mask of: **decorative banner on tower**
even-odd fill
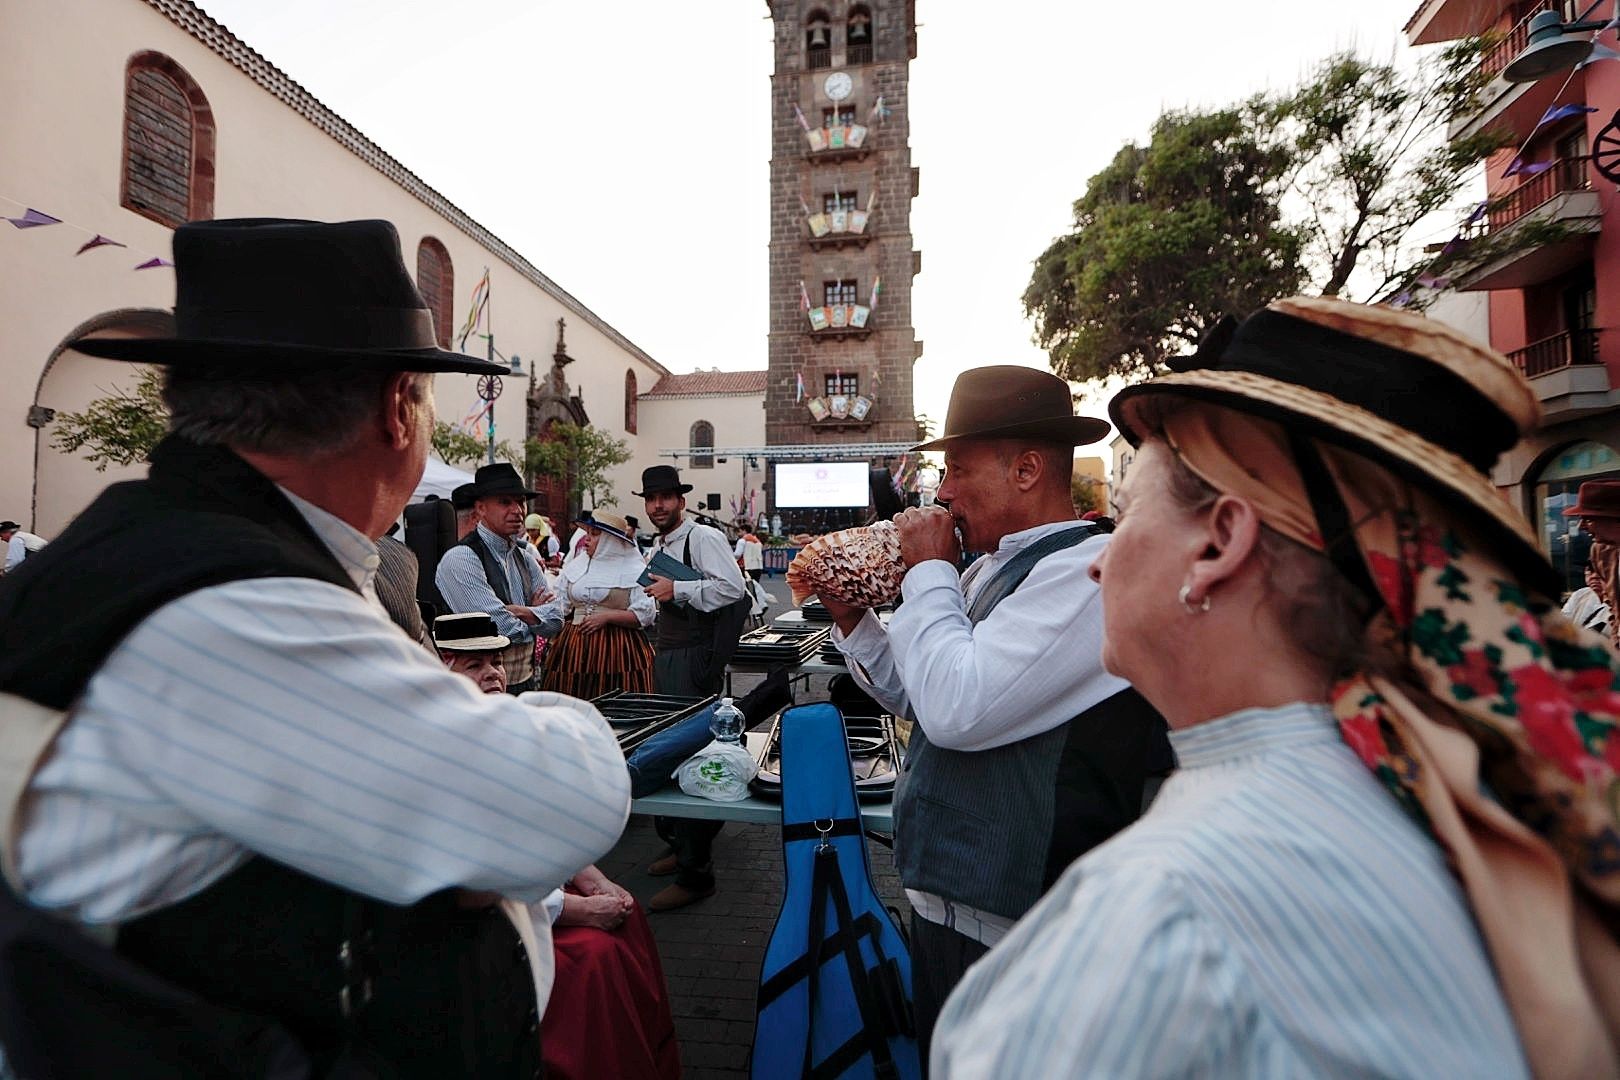
[[[798,404],[802,402],[805,394],[805,384],[802,370],[796,373],[795,378],[796,387],[795,392],[795,403]]]
[[[468,314],[458,338],[458,349],[465,349],[467,340],[483,321],[489,301],[490,287],[489,271],[486,267],[480,280],[476,283],[471,295]]]

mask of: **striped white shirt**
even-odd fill
[[[1437,845],[1417,828],[1341,740],[1326,706],[1298,704],[1277,709],[1248,710],[1171,734],[1180,766],[1142,820],[1078,861],[999,946],[969,971],[938,1019],[931,1060],[935,1080],[1073,1077],[1523,1077],[1528,1075],[1512,1022],[1464,898]]]
[[[533,627],[508,611],[489,583],[481,560],[473,549],[459,545],[452,547],[441,559],[435,575],[435,584],[453,613],[485,612],[493,618],[500,633],[515,642],[534,640],[535,636],[555,637],[561,628],[560,615],[554,605],[529,606],[530,595],[520,562],[527,568],[528,576],[537,586],[548,582],[548,578],[525,534],[520,532],[514,537],[502,537],[481,523],[477,527],[477,534],[505,571],[508,589],[514,604],[528,607],[541,622]]]
[[[26,795],[17,857],[29,900],[91,924],[123,921],[194,895],[257,852],[357,892],[402,905],[453,885],[536,901],[614,846],[629,812],[628,774],[612,731],[592,705],[555,694],[488,695],[438,663],[388,621],[371,588],[378,561],[374,543],[342,521],[288,494],[365,596],[313,579],[268,579],[234,582],[197,591],[157,609],[112,652],[87,686]]]

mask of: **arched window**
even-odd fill
[[[624,429],[628,434],[637,434],[637,382],[633,368],[626,370],[624,384]]]
[[[806,17],[806,67],[810,69],[831,67],[831,21],[826,11],[817,9]]]
[[[857,4],[850,7],[846,29],[846,62],[851,65],[867,64],[873,62],[873,23],[870,9],[864,4]]]
[[[706,469],[714,467],[714,458],[712,452],[714,445],[714,429],[712,424],[702,419],[692,424],[689,437],[690,467],[694,469]],[[705,450],[711,452],[701,453]]]
[[[419,243],[417,259],[417,286],[433,316],[436,337],[441,348],[449,349],[452,329],[454,284],[453,269],[449,255],[443,244],[433,237],[424,237]]]
[[[213,216],[215,173],[215,126],[211,108],[196,81],[172,59],[158,52],[144,51],[133,54],[127,62],[121,191],[121,205],[171,228],[187,221],[209,219]]]

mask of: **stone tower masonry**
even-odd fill
[[[918,189],[918,171],[909,164],[908,65],[916,55],[915,0],[767,0],[775,30],[775,66],[772,83],[770,294],[766,431],[767,445],[829,444],[828,459],[838,459],[837,444],[915,442],[912,366],[922,350],[912,327],[911,286],[921,262],[910,230],[910,204]],[[872,287],[880,277],[882,290],[872,304]],[[803,375],[803,400],[796,400],[799,375]]]

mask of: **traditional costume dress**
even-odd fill
[[[601,523],[596,523],[601,530],[594,555],[586,555],[582,549],[568,559],[557,579],[555,604],[565,624],[547,652],[542,688],[589,700],[613,690],[652,693],[654,654],[644,630],[654,622],[658,607],[637,582],[646,567],[632,542]],[[630,611],[636,615],[638,626],[613,624],[588,632],[580,624],[597,611]]]

